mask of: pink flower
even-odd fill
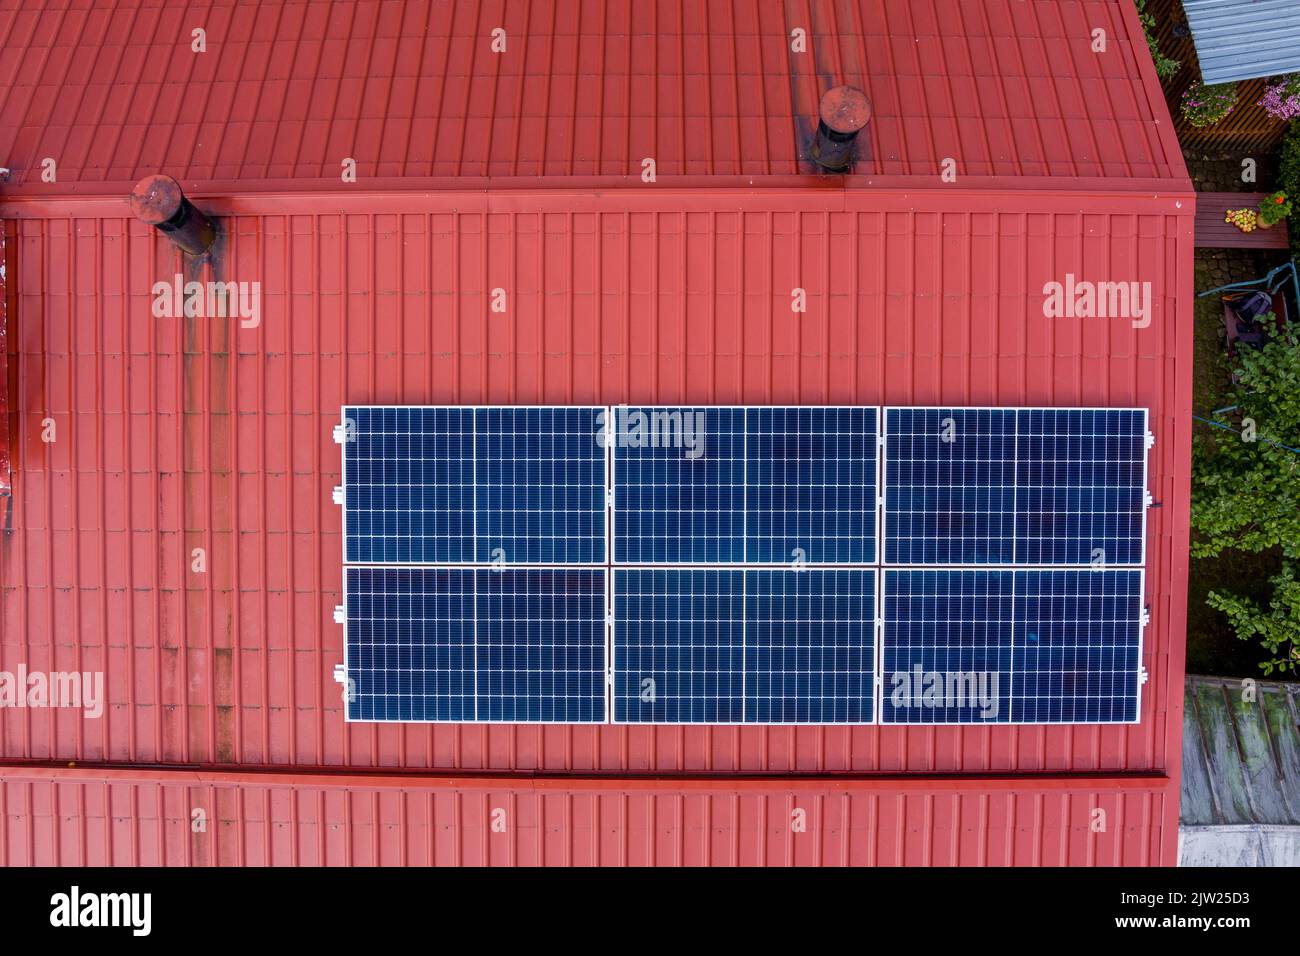
[[[1268,87],[1262,99],[1256,103],[1261,106],[1273,117],[1280,120],[1289,120],[1300,116],[1300,80],[1294,77],[1289,77],[1282,82]]]

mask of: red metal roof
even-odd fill
[[[99,721],[68,711],[0,709],[0,761],[9,815],[34,824],[56,798],[81,813],[136,793],[186,793],[126,767],[110,782],[31,783],[31,760],[233,768],[330,771],[228,803],[232,829],[250,832],[289,795],[331,791],[335,800],[385,801],[343,775],[357,769],[549,772],[606,775],[709,773],[724,796],[726,773],[885,774],[877,807],[844,832],[839,861],[1174,862],[1186,603],[1193,199],[1132,9],[1115,2],[971,5],[864,1],[848,7],[752,4],[684,27],[667,4],[559,9],[553,26],[518,21],[515,74],[483,51],[434,71],[428,49],[501,22],[494,5],[456,4],[455,25],[411,26],[398,4],[334,3],[327,18],[264,3],[257,30],[209,27],[209,43],[246,43],[244,75],[263,78],[243,93],[215,56],[184,99],[218,104],[223,140],[171,136],[173,109],[159,106],[194,18],[147,6],[0,10],[0,37],[22,53],[0,64],[0,129],[19,130],[10,159],[20,183],[0,196],[9,247],[14,483],[13,528],[0,536],[0,667],[105,671],[110,705]],[[854,728],[345,725],[332,668],[341,659],[339,510],[329,500],[340,466],[330,432],[343,403],[677,402],[1148,405],[1157,442],[1151,458],[1146,666],[1150,674],[1139,725],[1102,727]],[[264,314],[256,330],[214,319],[153,319],[150,286],[186,269],[167,241],[128,215],[122,182],[160,169],[178,176],[225,233],[202,277],[261,282]],[[846,178],[800,176],[792,104],[852,75],[847,63],[872,64],[863,81],[875,101],[868,169]],[[1065,277],[1151,281],[1156,315],[1145,330],[1122,320],[1043,319],[1042,283]],[[1079,848],[1043,821],[1061,805],[1072,834],[1097,787],[1084,773],[1144,773],[1131,795],[1136,842]],[[334,98],[285,82],[269,129],[249,140],[230,111],[259,111],[298,67],[298,52],[332,45],[357,95]],[[1057,805],[999,791],[1007,827],[1037,847],[1004,851],[1003,828],[965,816],[1000,774],[1066,774],[1073,797]],[[149,93],[146,128],[130,129],[122,109],[86,108],[61,95],[37,110],[42,88],[75,89],[82,56],[106,89],[115,75]],[[790,21],[813,23],[820,59],[808,93],[743,104],[702,93],[773,76],[765,85],[798,92],[805,76],[784,53]],[[620,179],[643,141],[614,136],[609,165],[593,160],[611,116],[654,115],[660,182]],[[303,134],[315,110],[368,149],[378,180],[327,184],[334,139]],[[593,108],[561,68],[546,96],[519,78],[550,58],[573,74],[607,75],[623,114]],[[96,836],[77,844],[88,859],[189,861],[184,839],[126,851]],[[576,831],[554,838],[569,850],[499,850],[509,860],[648,859],[593,850]],[[959,810],[991,850],[932,851],[943,820]],[[422,153],[415,139],[355,132],[410,127],[412,110],[447,129]],[[905,773],[965,773],[959,796],[924,796]],[[54,142],[67,144],[57,184],[34,183],[28,163]],[[400,96],[403,62],[413,84],[465,81],[474,95]],[[933,173],[957,138],[973,171],[950,185]],[[882,806],[895,807],[930,836],[888,836]],[[1111,60],[1090,52],[1078,29],[1109,23]],[[793,320],[787,303],[793,286],[807,289],[808,312]],[[531,777],[491,785],[533,801]],[[771,800],[737,778],[730,801]],[[216,2],[209,24],[252,14]],[[507,289],[507,314],[487,312],[491,289]],[[769,118],[767,138],[745,131],[747,113]],[[650,88],[636,80],[658,62],[670,67]],[[194,547],[207,549],[208,573],[190,571]],[[995,26],[1017,38],[988,56]],[[473,849],[434,853],[436,860],[482,858]],[[103,136],[130,145],[96,160]],[[489,147],[477,115],[499,117]],[[356,829],[359,859],[380,844]],[[59,441],[40,440],[45,418],[57,422]],[[751,854],[749,826],[730,833]]]
[[[864,88],[874,108],[859,173],[938,176],[943,158],[954,157],[963,176],[1171,178],[1183,167],[1159,89],[1133,83],[1140,65],[1150,66],[1144,39],[1119,1],[927,0],[710,0],[702,3],[564,0],[555,3],[437,2],[236,3],[230,0],[167,4],[4,0],[0,4],[0,136],[17,186],[42,191],[40,160],[56,157],[61,191],[122,193],[142,176],[165,170],[192,190],[215,180],[245,191],[258,181],[315,180],[337,186],[343,158],[356,158],[359,177],[640,177],[642,158],[654,157],[660,177],[793,175],[804,171],[820,93],[839,82]],[[207,53],[193,53],[192,29],[206,29]],[[505,52],[492,52],[492,29],[505,29]],[[806,52],[792,52],[791,33],[805,30]],[[1106,52],[1093,52],[1093,30],[1105,30]]]
[[[1162,829],[1172,796],[1157,777],[1091,780],[1074,785],[1062,779],[969,782],[910,780],[898,783],[762,781],[743,789],[724,779],[655,782],[594,778],[569,781],[417,776],[315,778],[283,774],[168,773],[141,769],[111,772],[92,770],[11,772],[0,781],[0,865],[245,865],[880,866],[919,865],[942,866],[1143,866],[1166,859],[1177,845],[1177,828]],[[195,832],[193,810],[203,810],[207,828]]]

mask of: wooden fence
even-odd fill
[[[1182,96],[1190,84],[1201,77],[1193,41],[1190,35],[1174,37],[1174,29],[1188,25],[1180,0],[1146,0],[1146,10],[1155,17],[1159,46],[1164,55],[1182,61],[1182,67],[1175,75],[1162,81],[1179,141],[1186,153],[1207,158],[1234,158],[1266,154],[1279,145],[1286,127],[1285,122],[1274,119],[1257,103],[1263,96],[1268,83],[1262,79],[1240,81],[1237,85],[1238,98],[1234,111],[1214,126],[1200,129],[1190,126],[1183,118],[1180,107]]]

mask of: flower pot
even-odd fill
[[[1262,219],[1258,219],[1256,225],[1258,229],[1267,229],[1272,228],[1275,223],[1270,223],[1266,222]]]

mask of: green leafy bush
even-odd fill
[[[1266,197],[1260,202],[1258,216],[1260,221],[1266,225],[1273,225],[1287,217],[1292,212],[1292,205],[1284,191],[1278,191]]]
[[[1281,190],[1289,195],[1300,195],[1300,123],[1290,122],[1284,135],[1280,157],[1278,183]]]
[[[1181,61],[1166,56],[1161,52],[1156,36],[1156,21],[1154,16],[1146,10],[1146,0],[1136,0],[1137,10],[1158,76],[1162,78],[1167,78],[1175,74],[1181,68]]]
[[[1289,124],[1283,140],[1280,158],[1278,181],[1279,188],[1289,197],[1300,197],[1300,120],[1292,120]],[[1294,203],[1289,219],[1289,231],[1293,257],[1300,259],[1300,204]]]
[[[1196,537],[1191,548],[1194,557],[1211,557],[1228,550],[1252,552],[1277,551],[1283,555],[1284,570],[1272,579],[1273,595],[1267,607],[1232,593],[1212,592],[1207,602],[1227,615],[1239,639],[1261,642],[1271,657],[1260,665],[1266,672],[1296,670],[1300,645],[1300,583],[1294,578],[1300,557],[1300,454],[1292,450],[1300,437],[1300,336],[1292,329],[1259,349],[1242,349],[1237,356],[1236,384],[1228,400],[1236,406],[1239,436],[1228,431],[1198,432],[1194,439],[1191,521]]]

